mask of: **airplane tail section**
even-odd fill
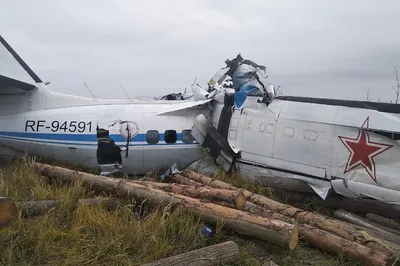
[[[0,115],[7,115],[34,110],[40,109],[44,108],[44,95],[39,93],[34,93],[40,90],[47,90],[44,83],[38,76],[25,62],[7,42],[0,34]]]

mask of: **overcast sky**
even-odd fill
[[[334,0],[328,1],[314,0],[270,1],[264,0],[230,1],[206,0],[123,1],[87,0],[49,1],[3,0],[0,9],[1,34],[42,79],[51,81],[50,88],[55,91],[85,96],[91,96],[83,84],[84,80],[96,97],[111,98],[125,98],[124,92],[120,88],[120,83],[130,96],[156,96],[172,92],[182,92],[196,77],[202,86],[220,68],[224,66],[225,59],[235,57],[239,52],[245,58],[267,66],[270,82],[281,85],[284,95],[305,95],[320,97],[346,98],[365,100],[369,89],[374,100],[380,97],[384,100],[393,99],[395,95],[391,87],[396,84],[393,72],[394,64],[400,69],[400,35],[398,31],[400,20],[400,1]]]

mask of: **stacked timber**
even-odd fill
[[[145,200],[150,203],[163,206],[169,206],[172,211],[178,210],[196,215],[205,221],[215,223],[222,221],[223,227],[229,228],[239,234],[260,239],[289,250],[295,249],[299,240],[325,251],[343,255],[350,259],[362,262],[366,265],[393,265],[400,253],[400,242],[394,234],[387,234],[385,228],[378,228],[335,217],[330,217],[320,214],[303,210],[274,200],[265,196],[251,192],[213,178],[190,171],[184,171],[180,174],[170,176],[170,183],[164,183],[145,181],[136,181],[95,175],[40,163],[35,163],[34,166],[37,172],[45,176],[64,181],[79,181],[88,186],[110,192],[117,196],[129,196]]]
[[[167,186],[161,185],[160,183],[143,181],[135,182],[114,178],[104,176],[100,176],[49,165],[36,163],[36,169],[40,174],[65,181],[69,181],[78,180],[87,185],[123,196],[132,196],[136,198],[146,200],[150,203],[163,206],[169,206],[173,209],[176,209],[196,215],[206,221],[216,223],[222,220],[226,227],[231,229],[240,234],[264,240],[290,250],[294,249],[298,242],[298,230],[296,225],[290,224],[283,221],[254,215],[250,213],[233,208],[225,207],[211,202],[214,198],[228,202],[240,202],[241,193],[232,193],[226,190],[208,189],[210,190],[192,188],[174,184]],[[204,202],[199,199],[203,195],[211,200]],[[180,194],[172,192],[166,192],[162,189],[168,191],[172,189]]]

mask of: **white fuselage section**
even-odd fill
[[[121,149],[122,165],[122,170],[129,174],[145,174],[152,170],[157,170],[161,168],[166,168],[178,161],[183,167],[205,155],[201,146],[187,134],[191,130],[195,117],[201,113],[207,114],[208,109],[191,108],[163,114],[157,114],[180,105],[178,102],[161,101],[153,104],[145,102],[105,105],[80,106],[33,111],[0,117],[0,142],[3,146],[18,150],[27,152],[32,155],[50,158],[91,167],[98,167],[96,152],[98,145],[97,134],[97,127],[109,130],[109,135]],[[128,124],[131,137],[127,142],[128,132],[127,128]],[[166,132],[168,136],[165,140]]]
[[[209,118],[216,128],[220,120],[229,119],[229,127],[226,139],[233,149],[240,151],[240,157],[235,160],[241,174],[253,177],[273,176],[290,177],[303,180],[310,184],[319,195],[324,198],[332,187],[338,192],[347,196],[368,196],[388,202],[399,202],[400,180],[398,176],[400,165],[400,145],[397,139],[393,139],[378,132],[400,132],[400,119],[398,114],[384,113],[367,109],[359,109],[336,106],[295,102],[276,99],[268,105],[257,102],[258,97],[247,97],[242,109],[232,109],[233,113],[229,118],[222,116],[223,100],[211,100],[211,107],[188,101],[168,101],[104,102],[86,98],[72,98],[68,95],[43,93],[38,95],[33,94],[28,97],[22,97],[21,101],[29,107],[30,102],[43,103],[35,105],[38,109],[13,114],[11,109],[4,109],[7,114],[0,117],[0,142],[3,146],[45,158],[50,158],[91,167],[97,167],[103,165],[98,156],[110,159],[110,153],[114,152],[111,144],[102,148],[99,155],[99,144],[98,129],[105,129],[109,137],[120,150],[117,152],[121,159],[122,171],[128,174],[144,175],[153,170],[163,170],[177,162],[182,169],[207,155],[202,146],[190,134],[197,116],[203,114]]]
[[[359,109],[337,106],[296,102],[275,99],[269,106],[257,102],[257,97],[249,97],[241,110],[234,110],[229,128],[228,141],[236,149],[241,150],[241,155],[237,162],[242,174],[254,177],[271,176],[291,177],[307,181],[323,198],[331,187],[347,196],[363,196],[378,197],[388,202],[400,201],[400,178],[398,174],[400,167],[400,142],[395,138],[396,132],[400,132],[400,114],[384,113],[367,109]]]

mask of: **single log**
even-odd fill
[[[238,246],[235,242],[231,241],[227,241],[219,244],[209,246],[170,257],[163,259],[150,263],[141,266],[162,266],[166,265],[177,266],[214,266],[224,265],[236,262],[239,258],[239,250]]]
[[[267,209],[292,218],[295,218],[298,223],[307,224],[351,241],[355,241],[360,244],[369,247],[374,250],[378,250],[385,253],[390,254],[400,255],[400,248],[392,243],[380,239],[379,236],[371,235],[372,232],[366,230],[362,227],[331,218],[321,214],[305,211],[301,209],[275,201],[265,196],[253,193],[247,190],[242,190],[248,201]],[[190,171],[183,171],[182,174],[186,177],[206,185],[218,188],[237,190],[237,188],[224,182]]]
[[[373,213],[369,213],[364,217],[369,220],[375,223],[390,229],[395,230],[398,232],[400,232],[400,223],[397,222],[391,219],[386,218]]]
[[[17,207],[15,203],[12,199],[5,197],[0,197],[0,229],[5,228],[10,226],[17,220],[18,216],[18,211]]]
[[[216,179],[211,178],[207,176],[195,172],[193,171],[185,170],[181,172],[183,176],[198,183],[208,186],[222,189],[233,190],[237,190],[239,189],[232,185]],[[246,198],[247,197],[254,193],[252,193],[244,190],[245,194]]]
[[[17,202],[16,204],[19,210],[21,210],[21,217],[30,217],[43,214],[54,208],[56,208],[60,205],[60,201],[56,200],[43,200],[39,201]],[[108,197],[105,198],[101,197],[95,198],[87,198],[78,200],[78,205],[95,206],[102,204],[106,204],[109,206],[115,205],[116,198]]]
[[[55,200],[41,200],[43,201],[38,201],[18,202],[17,205],[18,208],[21,212],[21,216],[24,217],[30,217],[43,214],[43,213],[47,212],[52,209],[57,208],[60,204],[60,202]]]
[[[299,227],[299,234],[305,238],[308,242],[312,243],[315,247],[331,253],[341,254],[348,258],[361,262],[366,265],[372,265],[376,266],[381,265],[393,265],[392,263],[394,262],[393,258],[382,252],[365,246],[360,244],[337,236],[330,233],[308,225],[304,224]]]
[[[332,215],[338,219],[358,225],[376,232],[376,233],[380,238],[400,244],[400,237],[397,233],[389,232],[373,224],[367,220],[363,218],[349,212],[340,209],[336,211]]]
[[[261,216],[283,221],[287,223],[293,224],[297,224],[297,222],[295,218],[289,217],[281,214],[262,207],[251,202],[246,202],[245,207],[244,205],[244,210],[250,213],[255,214]]]
[[[219,189],[210,187],[182,185],[173,183],[161,183],[157,182],[143,181],[130,180],[127,182],[132,182],[146,186],[152,188],[156,188],[162,190],[166,192],[176,193],[182,195],[195,198],[208,199],[212,201],[224,201],[234,203],[235,208],[241,210],[245,206],[246,199],[243,193],[239,190],[233,190]]]
[[[391,235],[387,233],[390,233],[395,237],[400,240],[400,231],[386,227],[384,225],[377,223],[374,222],[370,220],[365,217],[365,218],[360,217],[355,214],[351,213],[351,214],[353,217],[357,217],[358,220],[364,224],[358,224],[359,225],[365,227],[363,228],[368,228],[375,231],[378,235],[381,230],[382,230],[383,234],[384,234]],[[382,218],[383,218],[390,221],[395,222],[395,221],[381,217]],[[357,224],[356,222],[348,221],[354,224]],[[338,211],[342,211],[344,210],[340,210]]]
[[[173,174],[175,175],[170,175],[168,178],[175,183],[187,185],[197,186],[201,186],[204,185],[200,183],[187,178],[179,174]]]
[[[115,192],[121,195],[129,195],[137,198],[146,200],[151,203],[163,206],[170,206],[174,209],[177,208],[183,211],[199,216],[204,220],[214,222],[222,221],[226,227],[230,228],[238,233],[258,238],[291,250],[296,247],[298,240],[297,226],[280,221],[253,215],[243,211],[225,207],[215,204],[202,202],[198,199],[189,197],[183,195],[168,193],[158,189],[151,188],[132,182],[128,182],[123,179],[119,179],[103,176],[99,176],[45,164],[35,163],[34,167],[37,172],[51,177],[65,180],[78,180],[87,185],[102,188],[107,191]]]

